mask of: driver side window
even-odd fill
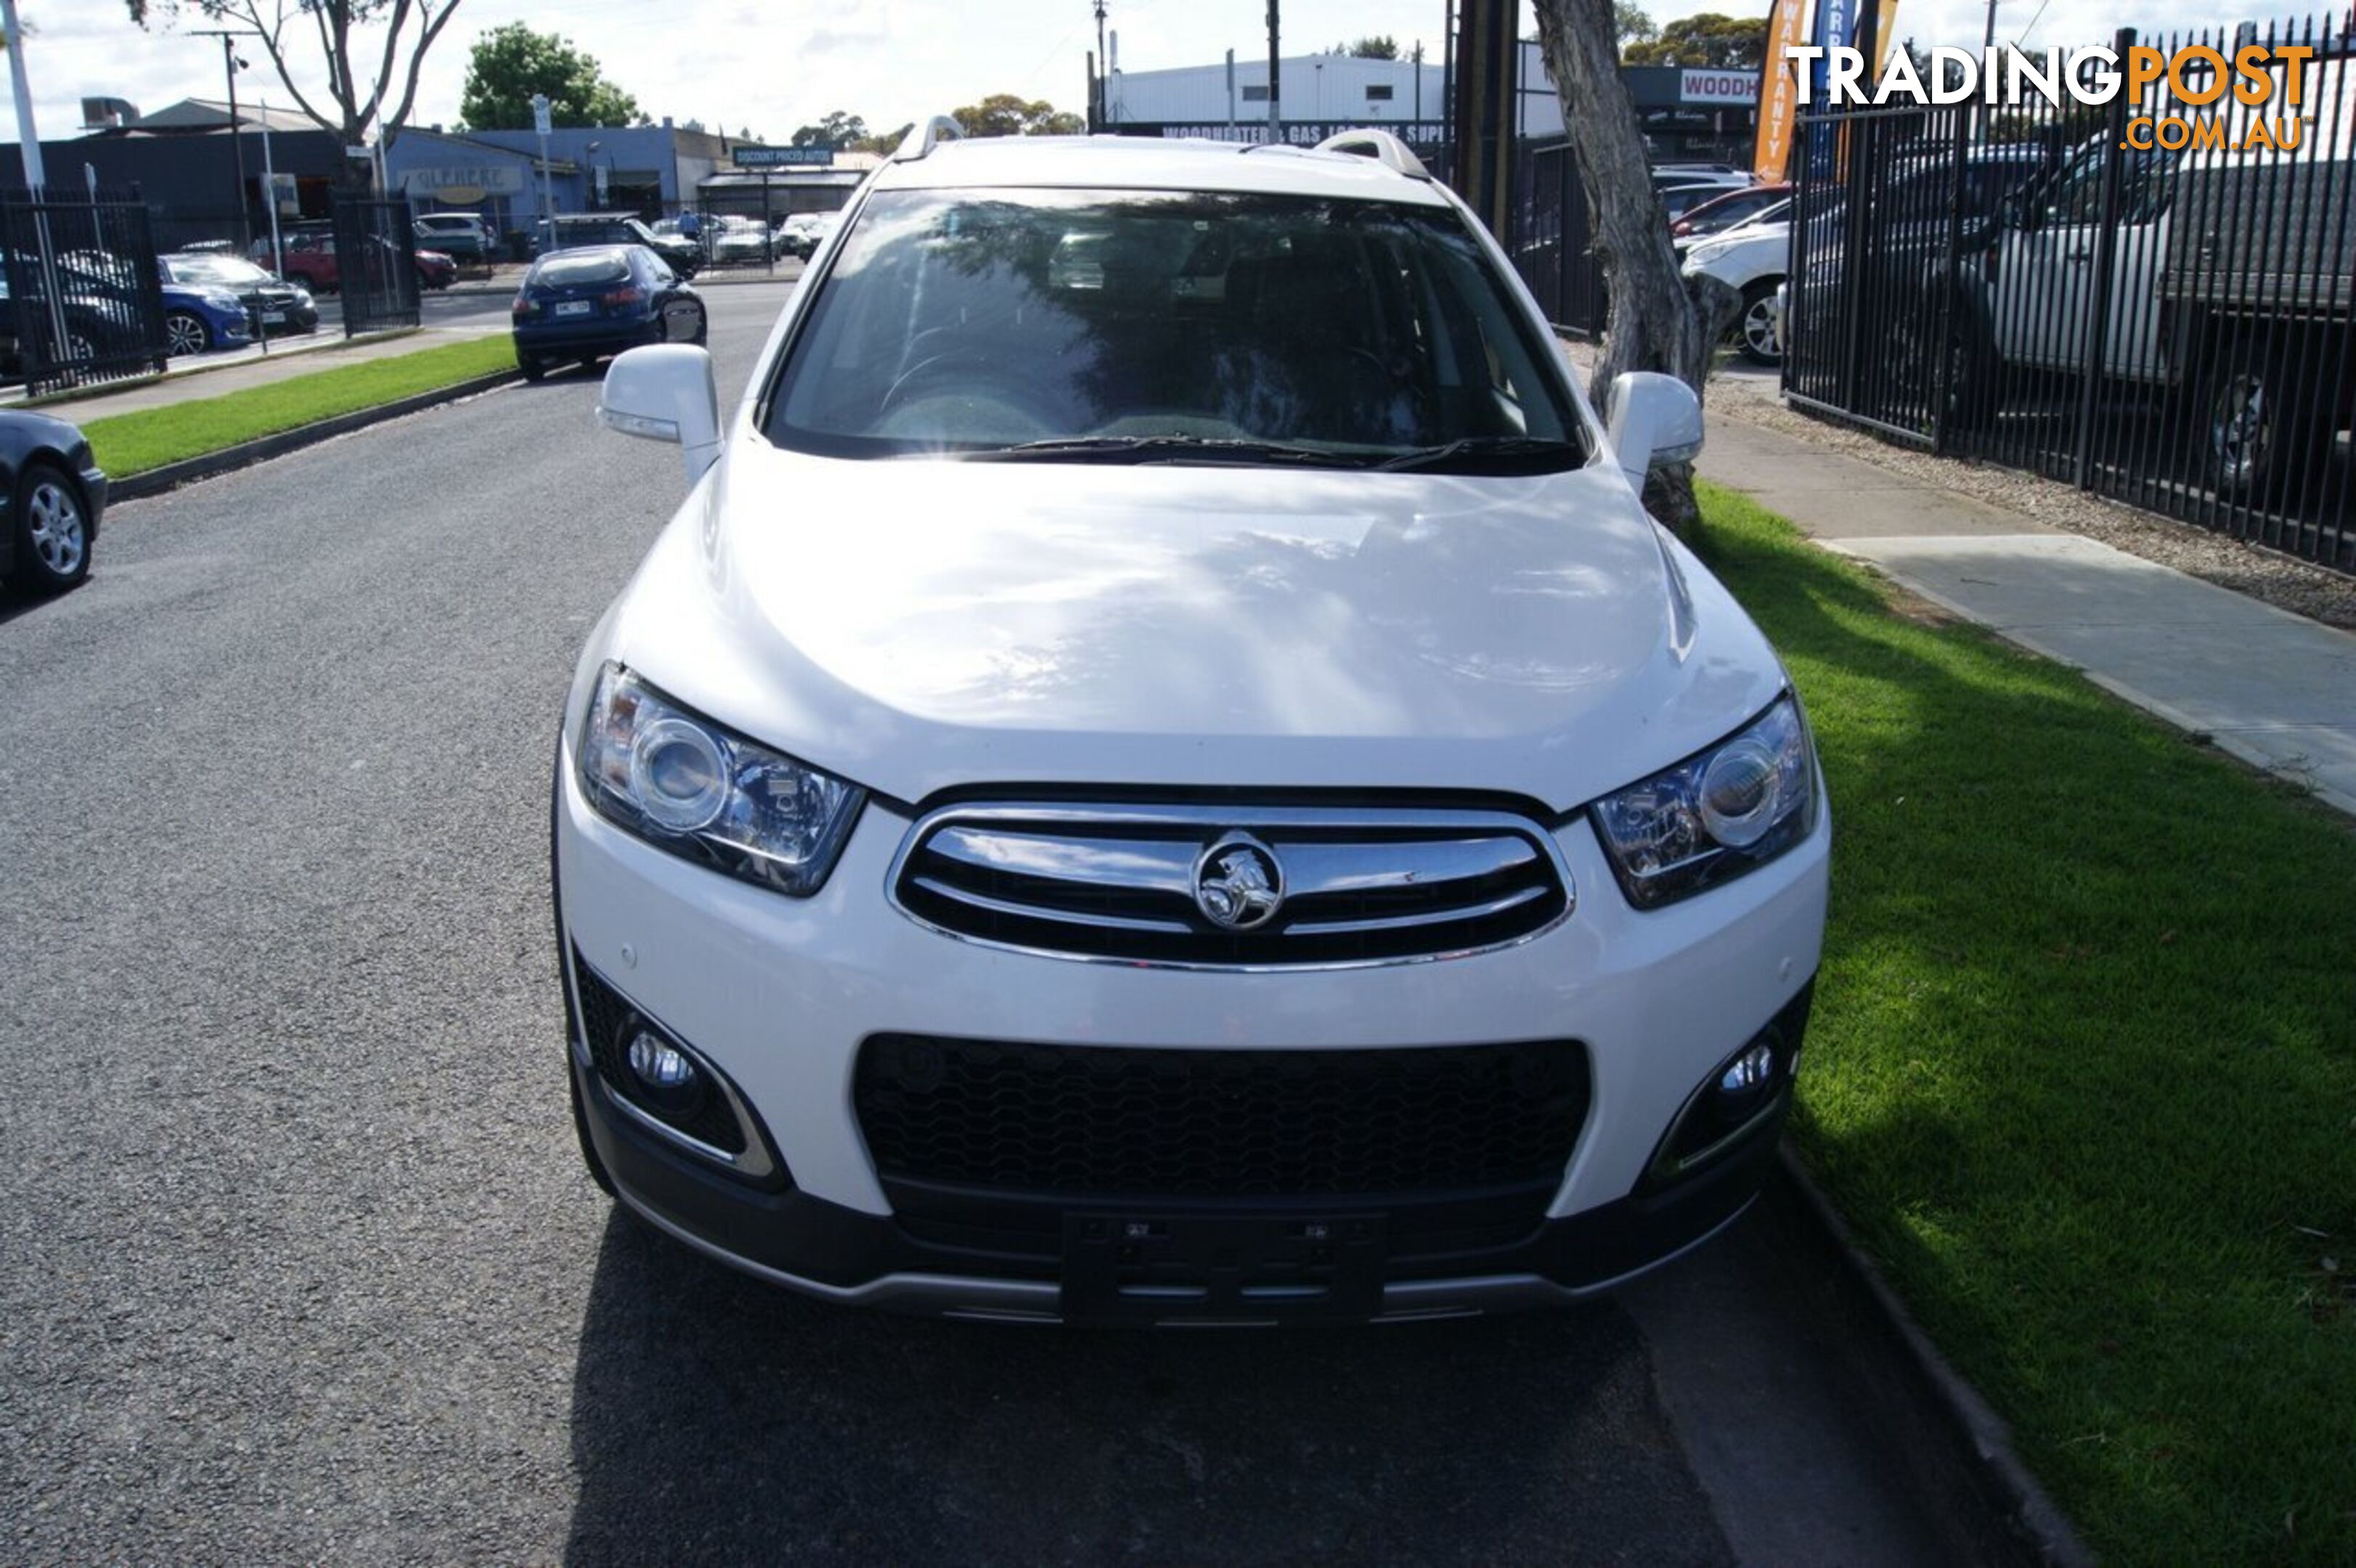
[[[2104,159],[2097,155],[2078,158],[2046,204],[2049,221],[2069,225],[2093,225],[2102,220]]]

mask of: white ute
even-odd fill
[[[961,141],[936,120],[861,189],[774,329],[743,401],[723,423],[708,357],[681,345],[631,350],[607,374],[601,421],[683,448],[688,499],[586,642],[564,712],[552,830],[574,1114],[592,1174],[653,1227],[756,1276],[836,1301],[1013,1320],[1245,1323],[1442,1316],[1577,1298],[1676,1255],[1731,1221],[1760,1188],[1792,1090],[1825,920],[1830,825],[1804,720],[1775,654],[1723,587],[1638,505],[1647,464],[1690,456],[1703,433],[1695,399],[1673,379],[1623,376],[1599,420],[1505,257],[1461,203],[1387,133],[1354,132],[1314,151],[1109,138]]]

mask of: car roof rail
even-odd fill
[[[935,115],[920,125],[912,127],[893,154],[891,162],[919,160],[927,155],[941,140],[964,140],[964,133],[958,123],[949,116]]]
[[[1316,152],[1332,152],[1373,158],[1396,172],[1411,178],[1429,181],[1431,176],[1417,155],[1395,134],[1374,127],[1350,129],[1329,137],[1314,146]]]

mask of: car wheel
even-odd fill
[[[37,592],[54,594],[68,591],[84,580],[89,571],[92,532],[81,495],[70,478],[52,463],[37,461],[27,464],[19,477],[15,498],[15,577]]]
[[[212,333],[204,319],[191,312],[173,311],[166,314],[164,323],[167,355],[174,357],[201,355],[212,347]]]
[[[1783,352],[1776,330],[1774,293],[1781,278],[1770,278],[1753,283],[1744,292],[1734,331],[1737,347],[1743,357],[1762,367],[1777,368],[1783,363]]]
[[[519,371],[526,381],[536,383],[544,379],[548,372],[546,364],[535,357],[519,355],[518,361]]]
[[[2329,451],[2329,442],[2315,438],[2326,400],[2313,389],[2292,385],[2288,368],[2294,359],[2265,336],[2254,334],[2235,338],[2215,354],[2201,396],[2196,428],[2202,444],[2203,476],[2211,488],[2227,498],[2262,502],[2281,497],[2305,472],[2305,464]]]
[[[1989,429],[2000,410],[1998,354],[1986,326],[1958,296],[1946,302],[1944,368],[1935,329],[1940,324],[1941,302],[1927,293],[1899,316],[1892,328],[1893,380],[1899,390],[1922,403],[1926,415],[1936,419],[1946,432],[1971,435]]]

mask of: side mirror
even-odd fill
[[[714,369],[707,350],[688,345],[657,345],[627,350],[614,359],[605,378],[596,415],[599,424],[620,434],[680,444],[687,484],[691,487],[719,456],[722,430]]]
[[[1607,429],[1622,468],[1640,485],[1650,468],[1690,461],[1703,449],[1704,431],[1700,402],[1693,389],[1678,378],[1656,372],[1626,372],[1614,379],[1607,395],[1605,415]]]

